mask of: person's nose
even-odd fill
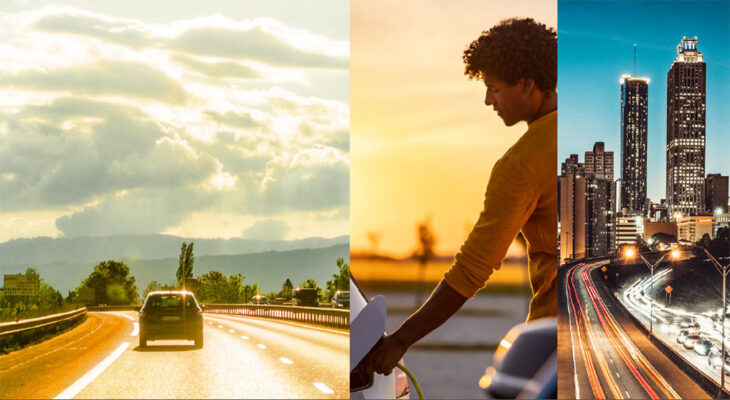
[[[490,106],[494,104],[493,98],[492,97],[488,90],[485,96],[485,100],[484,102],[486,106]]]

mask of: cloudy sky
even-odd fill
[[[207,1],[203,2],[81,1],[47,2],[3,1],[0,9],[0,242],[19,237],[51,236],[56,237],[163,233],[191,237],[237,237],[271,239],[294,239],[313,236],[332,237],[349,233],[349,2],[335,1],[284,2]]]
[[[463,50],[484,31],[506,17],[532,17],[552,27],[557,27],[557,2],[541,0],[497,1],[469,0],[446,3],[440,0],[405,1],[369,0],[352,2],[351,66],[352,86],[352,190],[351,245],[354,250],[370,250],[369,233],[380,233],[378,250],[401,256],[408,255],[417,247],[416,223],[430,216],[437,240],[436,251],[445,254],[457,251],[476,221],[483,204],[485,191],[491,169],[495,162],[528,128],[523,122],[507,129],[492,108],[484,105],[485,88],[482,82],[467,79],[464,75]]]

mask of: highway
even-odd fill
[[[0,357],[0,398],[349,398],[349,334],[343,331],[287,322],[244,317],[204,314],[204,348],[195,350],[192,341],[152,341],[144,351],[138,347],[137,312],[88,312],[88,320],[72,330],[43,342]]]
[[[585,263],[575,263],[561,268],[559,272],[560,293],[559,298],[559,398],[589,398],[604,399],[647,398],[655,399],[706,398],[710,397],[657,349],[653,345],[642,332],[638,330],[611,297],[613,296],[601,282],[594,282],[590,272],[607,264],[608,260]]]

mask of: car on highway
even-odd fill
[[[333,298],[331,303],[333,308],[349,308],[350,304],[350,291],[342,291],[338,290]]]
[[[722,351],[713,345],[708,355],[708,365],[715,369],[720,369],[720,367],[723,363],[720,355]],[[724,367],[724,371],[725,375],[730,375],[730,355],[726,350],[725,354]]]
[[[359,373],[356,370],[350,374],[350,399],[406,399],[410,398],[410,388],[407,376],[402,370],[395,368],[390,375],[375,374],[367,375]],[[351,299],[350,310],[350,317],[351,321],[355,320],[368,303],[368,299],[358,286],[356,281],[351,275],[350,284]],[[351,332],[351,341],[358,340],[357,332]],[[357,343],[351,343],[351,347],[357,346]],[[405,363],[401,358],[400,363]]]
[[[164,339],[182,339],[193,340],[196,347],[201,348],[203,344],[203,309],[197,302],[193,293],[188,291],[175,290],[155,291],[148,294],[143,305],[139,309],[139,348],[147,348],[148,341]]]
[[[306,306],[319,307],[319,301],[318,292],[316,288],[294,288],[292,295],[292,306]]]
[[[711,350],[714,346],[712,342],[708,338],[704,337],[700,337],[694,345],[694,352],[700,355],[704,356],[708,355]]]
[[[681,329],[678,333],[676,339],[677,343],[681,344],[685,343],[684,342],[690,334],[695,334],[699,335],[699,331],[695,329]]]
[[[260,305],[268,305],[270,304],[268,300],[265,296],[261,295],[256,295],[252,297],[251,304]]]
[[[700,336],[699,332],[692,332],[688,333],[686,338],[682,343],[686,350],[687,349],[693,349],[700,338]]]

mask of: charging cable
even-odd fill
[[[418,394],[419,398],[419,399],[423,400],[424,398],[421,388],[418,382],[415,377],[403,364],[399,363],[396,366],[403,371],[412,382],[414,385]]]

